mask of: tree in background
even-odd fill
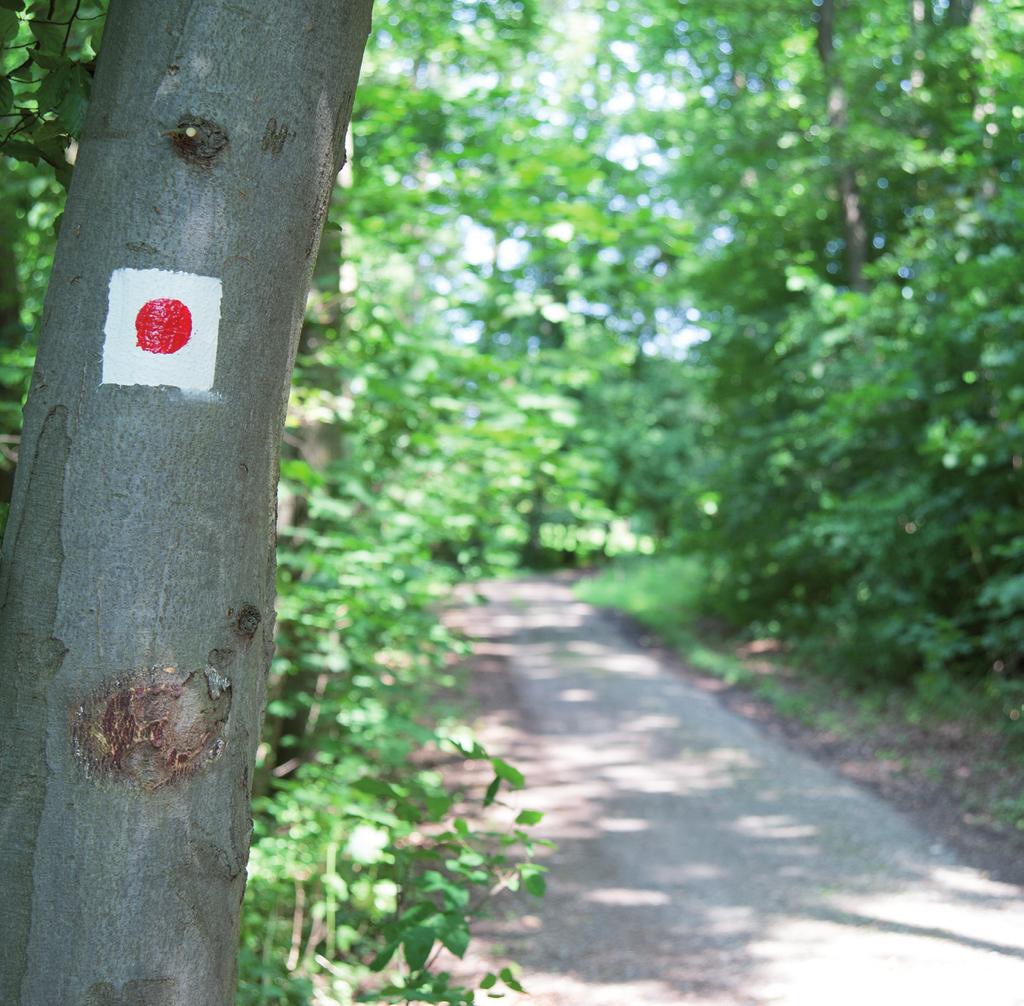
[[[676,371],[703,406],[698,438],[679,430],[689,487],[659,519],[682,548],[700,547],[711,570],[711,604],[732,620],[814,641],[828,665],[865,676],[938,685],[954,669],[973,682],[1018,665],[1020,477],[1015,440],[1021,425],[1015,403],[1022,372],[1015,333],[1020,161],[1017,150],[1024,120],[1016,80],[1022,16],[1004,4],[777,4],[764,11],[755,45],[735,14],[694,2],[665,32],[637,36],[637,48],[680,68],[673,78],[690,111],[669,124],[649,113],[638,126],[661,140],[667,168],[651,171],[652,183],[671,187],[695,231],[694,255],[680,267],[709,336]]]

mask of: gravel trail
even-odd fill
[[[489,604],[459,609],[452,617],[477,639],[477,678],[485,707],[481,732],[488,747],[526,771],[528,787],[511,798],[517,808],[541,809],[547,815],[537,831],[560,846],[545,861],[551,868],[548,897],[538,900],[520,896],[477,929],[483,941],[467,964],[471,971],[519,960],[530,997],[509,996],[503,1002],[525,1006],[903,1006],[1024,1006],[1024,891],[958,864],[952,854],[885,803],[741,719],[623,636],[611,619],[573,597],[570,586],[552,578],[484,584]]]

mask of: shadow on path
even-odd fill
[[[557,580],[540,579],[484,585],[489,605],[459,609],[453,617],[478,643],[477,688],[484,706],[480,730],[488,747],[525,771],[528,785],[508,814],[525,807],[546,812],[538,833],[557,842],[546,899],[522,899],[479,929],[487,952],[469,965],[483,966],[507,956],[522,963],[532,1006],[573,1006],[702,1004],[706,1006],[835,1006],[919,1002],[937,1006],[1024,1006],[1024,901],[1019,890],[957,865],[951,855],[877,798],[777,742],[668,670]]]

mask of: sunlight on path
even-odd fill
[[[1024,1006],[1024,894],[965,867],[877,798],[759,732],[631,643],[563,583],[542,579],[485,585],[489,605],[459,610],[454,618],[479,640],[478,653],[505,661],[485,661],[480,684],[486,708],[481,731],[489,748],[525,770],[529,789],[514,796],[516,805],[546,812],[538,833],[557,841],[547,899],[523,899],[478,929],[487,947],[467,964],[479,971],[510,958],[522,962],[529,997],[510,996],[503,1001],[538,1006],[764,1006],[882,1006],[923,1003],[933,1006]]]

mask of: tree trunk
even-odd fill
[[[541,538],[541,533],[543,521],[546,485],[544,476],[541,472],[538,465],[535,475],[533,487],[530,494],[530,507],[527,519],[527,539],[523,547],[521,558],[525,567],[529,569],[536,569],[540,568],[544,554]]]
[[[974,0],[950,0],[948,8],[948,17],[951,24],[957,27],[965,27],[970,24],[973,12],[976,5]]]
[[[249,792],[273,634],[274,520],[278,448],[296,339],[368,31],[371,0],[307,0],[247,7],[224,0],[114,0],[47,297],[0,577],[0,869],[4,892],[4,929],[0,942],[0,1003],[27,1006],[226,1006],[233,1002],[239,912],[250,835]],[[165,320],[180,294],[157,295],[163,281],[203,288],[201,310],[185,311],[196,345],[213,346],[211,379],[151,377],[177,349],[150,339],[151,307]],[[134,323],[145,366],[109,364],[107,353],[122,318]],[[149,300],[136,316],[116,277],[150,284]]]
[[[824,73],[827,92],[827,116],[832,135],[832,157],[836,164],[846,252],[848,280],[851,289],[864,292],[868,287],[863,272],[867,257],[867,232],[862,210],[860,193],[855,170],[848,160],[846,146],[849,102],[847,94],[834,60],[834,43],[836,0],[822,0],[818,15],[817,47]]]
[[[910,21],[911,67],[909,92],[918,91],[925,84],[924,66],[926,39],[928,20],[925,0],[910,0]]]

